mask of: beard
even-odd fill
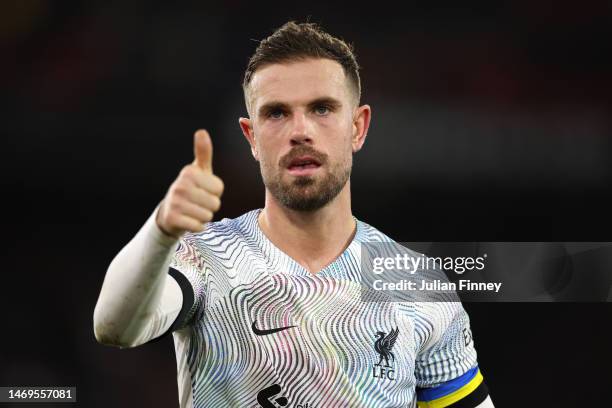
[[[319,152],[307,145],[300,145],[293,149],[279,160],[278,166],[261,161],[261,173],[264,184],[271,193],[283,206],[296,211],[310,212],[322,208],[335,198],[345,186],[350,177],[352,164],[352,156],[348,155],[349,159],[330,164],[327,155]],[[311,176],[302,176],[294,177],[288,181],[282,178],[283,171],[293,159],[303,155],[310,155],[318,161],[322,169],[329,168],[322,176],[315,177]]]

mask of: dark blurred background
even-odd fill
[[[377,1],[369,4],[312,1],[286,4],[232,0],[217,5],[202,1],[156,2],[152,1],[0,1],[0,83],[2,167],[3,272],[0,287],[2,325],[0,341],[0,385],[77,385],[79,407],[177,407],[176,366],[171,338],[131,351],[98,346],[93,336],[92,313],[107,265],[153,210],[182,166],[192,160],[192,136],[196,128],[207,127],[213,136],[215,172],[225,180],[226,190],[220,217],[235,217],[264,203],[258,168],[239,130],[237,118],[245,113],[240,85],[246,62],[260,40],[291,18],[321,23],[328,31],[353,43],[363,69],[364,101],[373,106],[373,124],[365,147],[356,157],[353,179],[354,214],[400,241],[612,241],[610,210],[612,206],[612,78],[612,9],[610,1],[559,2],[516,0],[508,5],[447,1],[394,4]],[[553,407],[608,406],[608,391],[612,383],[611,306],[603,303],[522,303],[468,304],[480,363],[497,407]]]

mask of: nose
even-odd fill
[[[290,142],[292,146],[303,144],[312,144],[313,140],[311,134],[312,129],[311,128],[307,117],[305,113],[300,113],[293,114],[293,119],[291,125],[292,126],[291,131]]]

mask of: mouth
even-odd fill
[[[287,168],[290,174],[297,176],[311,175],[318,170],[321,166],[321,164],[318,160],[311,156],[303,155],[305,156],[300,156],[291,160]]]

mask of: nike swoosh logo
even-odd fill
[[[256,323],[254,320],[251,326],[252,330],[256,335],[261,336],[267,335],[279,332],[288,329],[296,327],[297,326],[289,326],[270,329],[264,330],[266,329],[260,329],[256,327]]]

